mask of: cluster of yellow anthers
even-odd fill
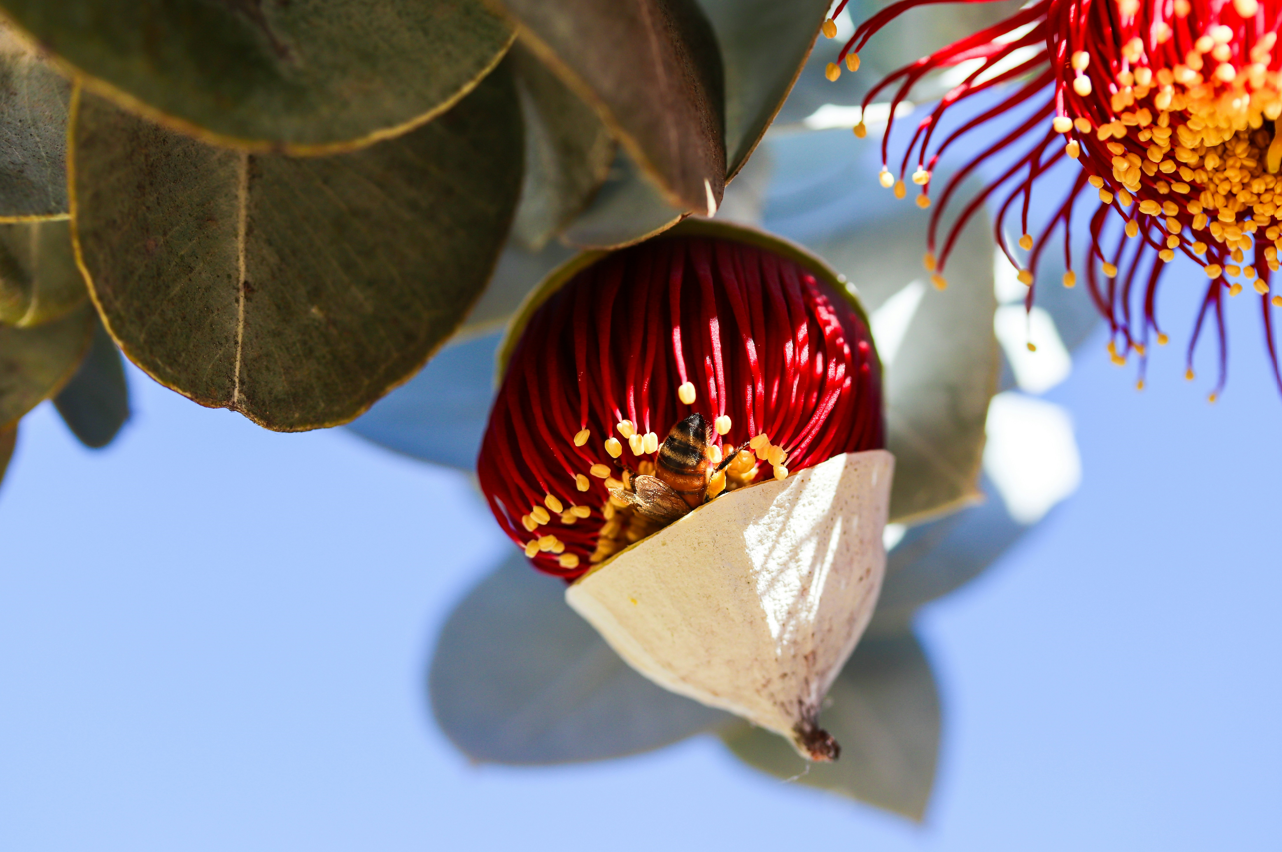
[[[1169,263],[1183,242],[1197,256],[1207,255],[1209,239],[1226,247],[1233,264],[1204,263],[1208,278],[1244,276],[1248,281],[1256,278],[1256,269],[1245,261],[1259,232],[1272,244],[1263,251],[1270,270],[1279,271],[1278,249],[1282,247],[1282,193],[1277,176],[1282,160],[1282,136],[1278,135],[1282,105],[1278,73],[1267,69],[1275,39],[1271,32],[1250,50],[1251,63],[1240,69],[1231,64],[1231,28],[1218,25],[1199,38],[1183,63],[1154,72],[1146,66],[1120,72],[1110,100],[1115,119],[1093,129],[1097,141],[1105,144],[1111,156],[1113,185],[1096,174],[1089,179],[1106,205],[1115,199],[1128,211],[1144,188],[1141,175],[1157,180],[1147,185],[1169,199],[1148,198],[1139,201],[1138,214],[1158,219],[1167,232],[1166,246],[1158,255]],[[1074,91],[1083,97],[1091,93],[1090,78],[1080,74],[1089,66],[1089,56],[1080,51],[1070,58],[1076,72]],[[1089,119],[1060,117],[1053,120],[1056,132],[1091,134]],[[1141,56],[1143,44],[1136,38],[1123,48],[1128,61]],[[1065,151],[1070,157],[1081,157],[1081,143],[1071,138]],[[1140,224],[1133,218],[1126,223],[1127,236],[1138,236]],[[1121,142],[1132,134],[1144,156]],[[1255,280],[1256,292],[1268,294],[1268,284]],[[1230,295],[1241,292],[1241,283],[1231,284]],[[1112,277],[1117,271],[1104,263],[1104,272]],[[1274,304],[1282,307],[1282,297],[1274,297]]]

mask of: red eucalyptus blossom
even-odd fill
[[[887,87],[895,87],[890,121],[913,85],[931,72],[966,63],[966,75],[918,125],[895,176],[883,167],[882,184],[904,194],[903,179],[916,155],[911,179],[921,187],[920,206],[929,206],[930,176],[940,158],[963,136],[1015,107],[1034,107],[1020,123],[959,170],[942,190],[930,221],[926,264],[940,286],[949,254],[967,219],[989,201],[998,208],[994,236],[1030,289],[1043,254],[1060,233],[1066,266],[1065,287],[1075,285],[1071,251],[1075,208],[1089,218],[1089,262],[1085,270],[1090,295],[1113,329],[1110,351],[1118,364],[1134,349],[1143,365],[1151,337],[1168,342],[1156,319],[1156,291],[1166,265],[1181,254],[1203,268],[1208,281],[1187,354],[1187,377],[1192,379],[1192,354],[1207,318],[1213,314],[1220,344],[1219,393],[1225,375],[1224,299],[1249,287],[1258,295],[1269,350],[1280,385],[1270,306],[1282,308],[1282,296],[1270,295],[1282,240],[1282,195],[1276,179],[1282,162],[1280,56],[1275,50],[1282,0],[1039,0],[1002,21],[891,73],[865,96],[865,108]],[[967,175],[1009,148],[1017,161],[964,207],[948,229],[941,228],[942,214]],[[1037,210],[1036,224],[1029,226],[1033,185],[1053,167],[1071,158],[1080,166],[1067,196]],[[911,8],[946,0],[901,0],[864,22],[841,51],[850,68],[858,67],[857,52],[881,27]],[[936,133],[946,112],[959,102],[1009,83],[998,102],[949,132]],[[1021,237],[1011,246],[1003,234],[1017,215]],[[882,144],[883,164],[889,157],[889,126]]]
[[[755,233],[694,224],[655,239],[612,253],[587,255],[562,271],[512,332],[506,349],[508,367],[491,413],[478,462],[480,484],[499,523],[540,570],[572,580],[650,531],[611,490],[630,488],[633,476],[655,473],[658,450],[673,426],[697,413],[707,422],[709,473],[724,460],[728,465],[708,483],[707,497],[787,475],[845,453],[884,447],[880,367],[865,317],[829,271],[796,249]]]

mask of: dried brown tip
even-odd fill
[[[793,730],[794,744],[802,756],[814,762],[835,762],[840,756],[840,746],[832,735],[820,728],[814,722],[806,721],[797,724]]]

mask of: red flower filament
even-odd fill
[[[723,238],[665,236],[610,254],[576,273],[533,312],[515,347],[490,417],[478,462],[479,482],[500,525],[540,570],[572,580],[648,531],[630,521],[630,508],[609,494],[637,474],[654,473],[657,450],[676,422],[698,412],[714,427],[707,453],[712,464],[745,443],[752,443],[708,487],[709,500],[725,490],[786,475],[844,453],[884,446],[880,367],[862,314],[800,262],[754,245]]]
[[[1219,338],[1220,374],[1213,400],[1225,381],[1224,299],[1250,286],[1259,296],[1267,344],[1281,386],[1270,307],[1282,307],[1282,296],[1269,294],[1282,242],[1282,193],[1277,178],[1282,163],[1280,57],[1275,52],[1282,0],[1043,0],[890,74],[865,96],[865,109],[887,87],[896,86],[889,116],[917,82],[931,72],[968,62],[966,76],[920,121],[899,167],[899,181],[884,167],[881,182],[903,194],[903,180],[915,151],[917,165],[911,179],[921,187],[920,206],[928,207],[931,174],[941,156],[963,136],[1015,108],[1032,106],[1026,118],[951,177],[931,215],[926,263],[940,285],[949,254],[966,221],[991,197],[996,205],[995,238],[1031,292],[1043,253],[1061,228],[1066,269],[1063,284],[1075,286],[1070,242],[1075,206],[1089,205],[1090,258],[1085,277],[1091,297],[1113,328],[1109,351],[1119,365],[1135,350],[1143,372],[1151,333],[1163,345],[1167,340],[1156,319],[1156,294],[1165,266],[1181,254],[1201,266],[1209,280],[1186,355],[1186,377],[1192,379],[1193,353],[1207,317],[1213,314]],[[1016,162],[973,199],[941,237],[942,215],[962,181],[982,164],[1014,147]],[[1030,233],[1029,216],[1033,185],[1053,167],[1072,158],[1080,165],[1068,195],[1042,215],[1036,238]],[[997,103],[935,141],[935,131],[951,105],[1017,80]],[[951,0],[901,0],[866,21],[843,48],[842,57],[853,57],[881,27],[912,7]],[[1021,238],[1008,245],[1004,224],[1018,209]],[[882,142],[883,164],[888,161],[890,125]]]

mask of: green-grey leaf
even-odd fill
[[[31,328],[0,326],[0,429],[8,428],[43,400],[59,392],[74,374],[90,343],[94,314],[91,306],[85,305],[62,318]]]
[[[499,332],[461,340],[456,337],[407,383],[395,389],[347,427],[362,437],[384,447],[421,460],[470,472],[475,470],[481,442],[494,396],[495,356],[502,337]]]
[[[892,358],[885,358],[888,449],[896,456],[896,475],[892,489],[891,520],[899,523],[929,516],[977,499],[988,403],[997,390],[1000,355],[992,324],[997,305],[993,290],[991,241],[986,229],[987,217],[980,215],[969,224],[950,257],[948,268],[949,288],[941,293],[928,286],[920,266],[921,226],[904,230],[904,221],[885,220],[862,230],[846,246],[863,258],[858,264],[839,266],[867,297],[875,335],[908,312],[908,322]],[[884,285],[899,282],[899,290],[888,296]]]
[[[715,37],[709,23],[693,0],[490,0],[519,23],[519,37],[599,114],[673,205],[689,210],[707,211],[720,203],[726,172],[723,69]]]
[[[205,405],[231,408],[271,429],[293,431],[345,423],[415,372],[460,323],[492,271],[519,193],[522,143],[519,109],[510,74],[499,68],[448,114],[406,135],[348,154],[302,159],[214,148],[151,124],[85,92],[73,114],[74,222],[85,267],[108,328],[128,357],[159,381]]]
[[[561,238],[568,244],[587,249],[609,249],[631,245],[676,225],[682,219],[682,213],[668,204],[659,191],[624,152],[619,152],[605,182],[600,188],[589,207],[564,231]]]
[[[915,636],[908,634],[862,641],[829,692],[829,700],[820,716],[820,723],[842,745],[839,760],[830,764],[808,764],[778,735],[744,725],[725,731],[723,739],[735,755],[754,767],[781,778],[834,792],[921,821],[934,783],[939,743],[941,718],[938,691],[927,658]]]
[[[115,344],[100,322],[95,322],[93,339],[88,353],[75,375],[53,399],[54,405],[68,427],[81,442],[92,449],[104,447],[111,442],[127,420],[130,414],[128,392],[122,358]]]
[[[513,235],[526,249],[538,251],[584,209],[605,179],[614,156],[615,145],[595,111],[569,89],[521,44],[514,46],[509,56],[515,71],[525,125],[525,173],[520,203],[513,226]]]
[[[15,448],[18,428],[19,424],[15,423],[7,427],[0,428],[0,483],[2,483]]]
[[[885,369],[888,447],[897,457],[890,515],[893,521],[904,522],[935,514],[976,498],[988,403],[996,390],[1000,352],[992,326],[997,302],[994,294],[992,243],[983,211],[977,213],[956,244],[947,264],[948,289],[940,293],[931,287],[922,264],[928,215],[907,202],[898,202],[877,182],[876,144],[863,146],[847,132],[833,131],[775,136],[768,147],[774,164],[774,179],[766,212],[766,227],[805,244],[855,284],[868,311]]]
[[[438,637],[429,675],[432,710],[444,733],[472,760],[512,764],[547,764],[601,760],[655,749],[726,723],[732,717],[669,692],[645,679],[625,664],[590,626],[564,604],[564,582],[539,574],[518,553],[482,581],[453,611]]]
[[[65,169],[67,113],[70,84],[36,55],[34,51],[0,20],[0,220],[59,216],[68,213]]]
[[[508,321],[526,297],[552,270],[578,253],[556,241],[549,242],[540,251],[529,251],[510,239],[507,246],[500,255],[497,266],[485,290],[460,327],[457,337],[468,337],[496,330]]]
[[[921,605],[951,592],[973,579],[992,565],[1029,527],[1014,520],[991,484],[984,481],[986,498],[983,502],[939,519],[911,527],[900,541],[888,554],[886,575],[869,631],[871,635],[901,630]]]
[[[720,45],[725,75],[725,120],[728,175],[732,177],[741,169],[773,120],[805,64],[830,6],[829,0],[797,0],[783,4],[777,0],[699,0],[699,4],[707,15]]]
[[[0,223],[0,323],[25,327],[34,326],[63,316],[87,300],[88,296],[82,276],[76,264],[71,239],[70,220],[46,220],[14,223]]]
[[[90,77],[90,87],[156,119],[220,143],[260,149],[314,153],[353,147],[399,133],[449,108],[497,63],[512,38],[507,24],[477,0],[409,0],[393,4],[378,0],[136,0],[124,3],[108,0],[0,0],[0,10],[61,59]]]

